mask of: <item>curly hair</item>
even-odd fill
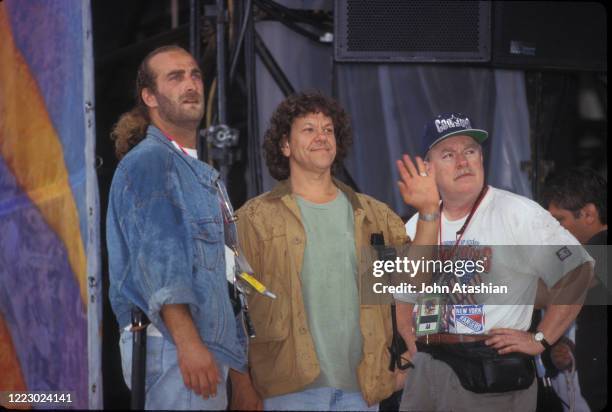
[[[554,203],[558,207],[572,212],[577,219],[581,210],[588,203],[593,203],[597,210],[602,224],[607,224],[607,183],[605,179],[593,169],[581,167],[566,170],[550,177],[547,181],[543,193],[543,203],[546,208],[550,203]]]
[[[145,137],[147,128],[151,122],[147,106],[142,99],[142,90],[146,88],[157,93],[156,76],[149,64],[150,60],[155,56],[162,53],[173,51],[180,51],[188,54],[190,53],[178,45],[168,45],[157,48],[149,53],[143,60],[139,66],[136,78],[135,96],[136,104],[134,108],[127,112],[121,115],[118,121],[112,129],[110,137],[114,141],[116,157],[120,160],[122,157]]]
[[[332,168],[332,173],[341,165],[352,143],[352,132],[348,115],[337,101],[324,95],[318,92],[304,92],[291,95],[281,102],[271,117],[270,124],[264,136],[263,149],[267,167],[271,176],[278,180],[283,180],[288,178],[290,174],[289,165],[289,159],[281,152],[281,142],[284,137],[289,138],[292,124],[295,119],[313,113],[320,113],[332,119],[337,148],[336,156]]]

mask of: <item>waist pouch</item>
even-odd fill
[[[465,389],[475,393],[497,393],[527,389],[533,382],[535,374],[532,356],[519,353],[514,353],[502,355],[498,354],[496,350],[485,345],[484,341],[476,342],[434,345],[425,345],[417,342],[418,350],[430,354],[433,358],[447,363],[453,370],[458,377],[461,384]]]

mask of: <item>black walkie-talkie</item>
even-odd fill
[[[397,329],[396,313],[395,304],[391,303],[392,332],[393,331],[391,346],[387,349],[389,350],[391,359],[389,367],[389,371],[394,371],[396,367],[401,370],[404,370],[414,365],[410,362],[405,363],[407,364],[402,364],[401,359],[401,355],[408,349],[403,339]],[[370,237],[370,245],[376,250],[379,260],[384,261],[394,261],[397,255],[394,248],[385,246],[384,235],[381,231],[380,233],[372,233]]]

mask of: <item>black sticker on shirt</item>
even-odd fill
[[[569,257],[572,254],[568,247],[564,246],[556,252],[557,255],[560,260],[562,261]]]

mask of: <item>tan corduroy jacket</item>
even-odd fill
[[[250,200],[237,212],[238,218],[237,225],[241,246],[258,279],[278,296],[274,300],[258,294],[251,294],[249,298],[249,310],[256,332],[256,337],[250,341],[249,362],[252,377],[256,390],[265,398],[298,391],[316,379],[320,372],[318,360],[306,317],[300,277],[306,240],[299,207],[291,193],[289,181],[282,181],[271,191]],[[394,389],[394,376],[388,369],[390,362],[388,348],[392,334],[390,305],[360,305],[360,326],[363,339],[363,354],[357,370],[358,380],[364,399],[371,405],[390,396]],[[358,262],[363,248],[369,245],[371,233],[383,232],[386,245],[406,244],[408,240],[402,220],[384,204],[366,195],[356,193],[347,186],[335,180],[336,186],[345,193],[353,208],[355,241]]]

